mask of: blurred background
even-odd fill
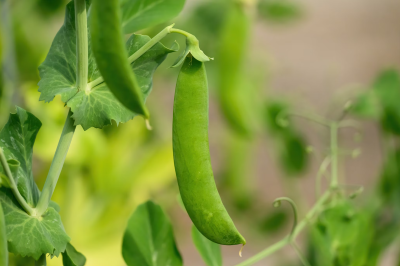
[[[298,204],[301,218],[315,202],[315,183],[317,170],[329,151],[329,132],[319,125],[300,118],[292,118],[286,127],[276,121],[280,113],[288,110],[292,113],[305,112],[333,119],[344,116],[357,120],[361,130],[347,129],[339,132],[339,145],[344,150],[339,163],[340,183],[365,187],[355,204],[362,210],[368,207],[374,237],[369,244],[369,265],[398,265],[400,248],[398,223],[400,215],[400,153],[398,149],[400,124],[400,83],[398,71],[400,63],[400,0],[343,0],[331,1],[309,0],[254,0],[239,6],[227,0],[187,0],[184,10],[175,21],[176,27],[197,35],[204,53],[216,59],[207,63],[210,91],[210,147],[215,178],[224,203],[240,231],[248,241],[240,259],[238,246],[222,246],[224,265],[234,265],[255,254],[286,235],[290,230],[293,218],[289,205],[273,209],[272,202],[276,197],[289,196]],[[150,199],[163,206],[170,218],[185,265],[196,266],[205,265],[191,241],[191,221],[176,202],[177,189],[172,152],[172,113],[174,90],[178,70],[169,68],[177,57],[177,53],[168,58],[156,71],[152,93],[146,102],[152,115],[153,131],[146,131],[142,117],[124,124],[110,126],[102,130],[92,128],[85,132],[78,127],[53,199],[60,205],[62,220],[73,245],[86,256],[88,266],[125,265],[121,253],[122,237],[128,219],[138,204]],[[54,37],[64,21],[64,8],[68,1],[56,0],[2,0],[1,5],[1,40],[0,129],[8,119],[8,113],[18,105],[33,113],[43,124],[34,148],[34,176],[40,189],[43,185],[68,111],[58,97],[51,103],[39,102],[38,82],[39,78],[38,67],[44,60]],[[289,247],[254,265],[296,266],[300,264],[294,252]],[[309,258],[313,261],[313,239],[305,232],[299,238],[300,245]],[[184,39],[178,35],[170,35],[162,41],[165,45],[177,40],[184,48]],[[141,33],[153,36],[167,25],[161,25]],[[29,260],[13,257],[13,265],[31,265]],[[62,258],[53,258],[48,265],[62,265]]]

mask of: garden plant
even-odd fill
[[[137,116],[144,118],[143,126],[152,131],[152,118],[145,101],[152,91],[154,73],[169,55],[179,52],[180,48],[176,41],[169,48],[160,42],[168,36],[184,36],[186,44],[182,52],[171,67],[180,69],[176,83],[173,106],[172,139],[174,164],[179,193],[176,200],[192,221],[192,240],[207,266],[222,266],[221,245],[238,245],[239,266],[252,266],[287,246],[297,255],[296,265],[313,266],[367,266],[378,265],[380,255],[399,234],[397,226],[400,212],[398,205],[399,195],[400,153],[397,146],[400,129],[400,109],[397,105],[400,94],[400,77],[396,70],[387,70],[380,74],[370,89],[349,98],[342,104],[335,106],[337,114],[328,117],[293,108],[287,102],[271,99],[260,99],[260,93],[245,65],[254,15],[258,11],[268,18],[283,19],[297,16],[296,10],[275,1],[235,0],[221,2],[221,11],[225,21],[213,25],[218,36],[212,41],[198,37],[172,24],[151,37],[136,32],[169,22],[179,14],[184,6],[185,0],[74,0],[66,5],[64,23],[56,35],[45,59],[39,68],[40,78],[39,87],[40,101],[51,102],[58,95],[65,106],[66,120],[43,188],[39,189],[33,177],[33,146],[42,123],[34,114],[17,106],[0,133],[0,266],[9,266],[9,254],[33,261],[40,266],[61,255],[64,266],[82,266],[86,264],[86,257],[74,247],[59,213],[61,208],[52,198],[77,126],[85,130],[93,128],[100,130],[112,124],[126,123]],[[231,132],[224,155],[228,166],[224,174],[224,181],[237,212],[244,214],[255,208],[249,182],[245,177],[248,172],[248,159],[245,155],[260,132],[273,140],[282,171],[289,182],[304,172],[312,155],[318,152],[310,147],[294,121],[314,124],[325,130],[329,144],[326,151],[321,152],[323,158],[315,178],[315,203],[306,211],[299,210],[296,200],[284,195],[273,202],[274,208],[289,203],[292,212],[289,216],[293,221],[290,231],[280,240],[253,256],[247,256],[245,244],[253,241],[239,232],[223,203],[217,188],[211,163],[209,141],[209,88],[207,75],[211,72],[216,72],[218,104]],[[128,222],[122,241],[122,255],[127,266],[170,266],[191,265],[191,261],[183,261],[174,237],[173,227],[165,212],[156,202],[148,201],[136,207]],[[360,205],[354,201],[363,196],[363,185],[348,185],[339,172],[340,158],[358,157],[359,149],[348,150],[341,146],[339,132],[349,129],[358,136],[362,131],[358,119],[368,119],[379,123],[385,144],[386,161],[378,190]],[[266,218],[267,228],[285,225],[286,212],[276,212]],[[200,47],[203,42],[215,52],[215,59],[206,55]]]

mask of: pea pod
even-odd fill
[[[246,244],[245,240],[238,231],[226,210],[219,195],[214,179],[210,158],[208,134],[208,99],[209,95],[206,72],[204,63],[198,61],[189,54],[186,58],[178,77],[175,94],[173,113],[173,148],[175,169],[182,200],[189,215],[196,228],[206,237],[213,242],[224,245]]]
[[[143,95],[128,61],[128,55],[124,43],[121,25],[120,0],[97,0],[93,2],[92,12],[91,31],[93,52],[99,69],[104,79],[110,90],[119,101],[128,109],[147,118],[149,117],[149,113],[145,105]]]
[[[251,98],[252,90],[244,81],[245,77],[243,65],[246,55],[251,25],[251,18],[246,12],[244,5],[239,3],[234,3],[228,10],[227,18],[222,29],[219,52],[216,57],[218,62],[219,74],[218,96],[222,112],[231,128],[243,136],[250,137],[254,128],[252,118],[255,116],[250,112],[255,108],[253,99]]]

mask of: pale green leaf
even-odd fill
[[[35,116],[21,108],[17,107],[15,114],[11,114],[7,123],[1,131],[0,134],[0,146],[4,151],[6,159],[12,164],[19,163],[19,168],[11,167],[14,172],[14,179],[21,194],[30,205],[35,206],[39,196],[39,192],[33,179],[32,168],[32,161],[33,145],[37,134],[41,126],[41,123]],[[0,173],[4,173],[2,166],[0,165]]]
[[[133,33],[139,30],[143,29],[163,23],[167,22],[177,16],[181,11],[185,3],[185,0],[121,0],[122,19],[122,25],[125,33]]]
[[[63,259],[63,265],[66,266],[84,266],[86,263],[86,259],[84,255],[79,252],[69,243],[68,242],[65,252],[62,253]]]
[[[56,36],[45,60],[39,68],[41,79],[39,83],[40,99],[48,102],[53,100],[55,96],[60,95],[62,100],[72,109],[75,125],[81,125],[85,130],[91,127],[102,128],[107,125],[111,125],[111,119],[117,123],[126,122],[133,118],[136,114],[130,111],[117,100],[104,83],[94,87],[89,93],[82,91],[77,92],[76,81],[76,51],[75,28],[74,6],[72,2],[67,5],[64,24],[59,31]],[[175,50],[167,48],[160,43],[158,43],[133,63],[131,65],[144,98],[145,100],[152,89],[152,78],[155,71],[159,65],[163,62],[167,55]],[[130,56],[151,39],[147,36],[139,35],[132,35],[126,45],[128,55]],[[100,77],[100,74],[92,52],[90,34],[89,36],[89,56],[88,83]]]
[[[8,264],[8,250],[7,245],[6,230],[5,219],[2,207],[2,205],[0,202],[0,266],[7,266]]]
[[[197,228],[193,225],[192,230],[192,238],[195,245],[201,256],[205,262],[207,266],[222,266],[222,262],[221,249],[220,245],[213,242],[209,240],[200,233]]]
[[[178,266],[182,265],[182,259],[175,242],[172,226],[160,206],[157,205],[150,201],[138,206],[138,207],[129,220],[128,225],[124,234],[122,252],[124,259],[128,266]]]
[[[59,254],[65,250],[67,244],[70,240],[63,227],[59,214],[50,206],[41,217],[34,217],[30,216],[24,211],[20,207],[10,190],[5,188],[0,188],[0,202],[2,205],[4,210],[7,236],[9,252],[23,256],[33,257],[37,261],[42,254],[49,254],[53,256],[59,256]]]

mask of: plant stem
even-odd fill
[[[331,166],[331,181],[330,185],[331,189],[334,189],[338,187],[338,135],[337,137],[338,131],[338,123],[336,122],[331,122],[330,127],[330,138]]]
[[[262,251],[254,256],[245,261],[235,266],[250,266],[281,249],[292,242],[304,228],[314,215],[316,214],[329,198],[331,194],[331,190],[327,190],[318,200],[310,211],[309,211],[304,219],[302,219],[295,229],[292,235],[287,236],[278,242],[267,248]]]
[[[26,201],[22,196],[19,191],[16,184],[10,169],[2,148],[0,148],[0,160],[4,170],[7,177],[13,194],[22,208],[30,215],[35,215],[35,211]]]
[[[76,83],[78,91],[86,89],[88,78],[88,40],[87,23],[86,0],[75,0],[75,15],[76,37],[76,63],[77,67],[76,78]]]
[[[303,266],[311,266],[311,265],[302,253],[300,249],[294,241],[291,244],[292,246],[295,250],[301,262],[302,262]]]
[[[53,193],[62,169],[75,130],[74,121],[72,117],[72,113],[73,112],[69,111],[58,145],[44,186],[42,191],[40,195],[39,201],[36,208],[38,215],[40,216],[46,211]]]
[[[144,45],[138,50],[134,53],[128,58],[129,63],[131,64],[150,49],[170,33],[174,25],[174,24],[171,25],[165,28]],[[88,84],[88,88],[89,90],[95,87],[104,82],[104,81],[103,77],[99,77],[93,81]]]
[[[40,259],[35,262],[35,266],[45,266],[47,265],[46,258],[46,254],[44,254],[39,258]]]

